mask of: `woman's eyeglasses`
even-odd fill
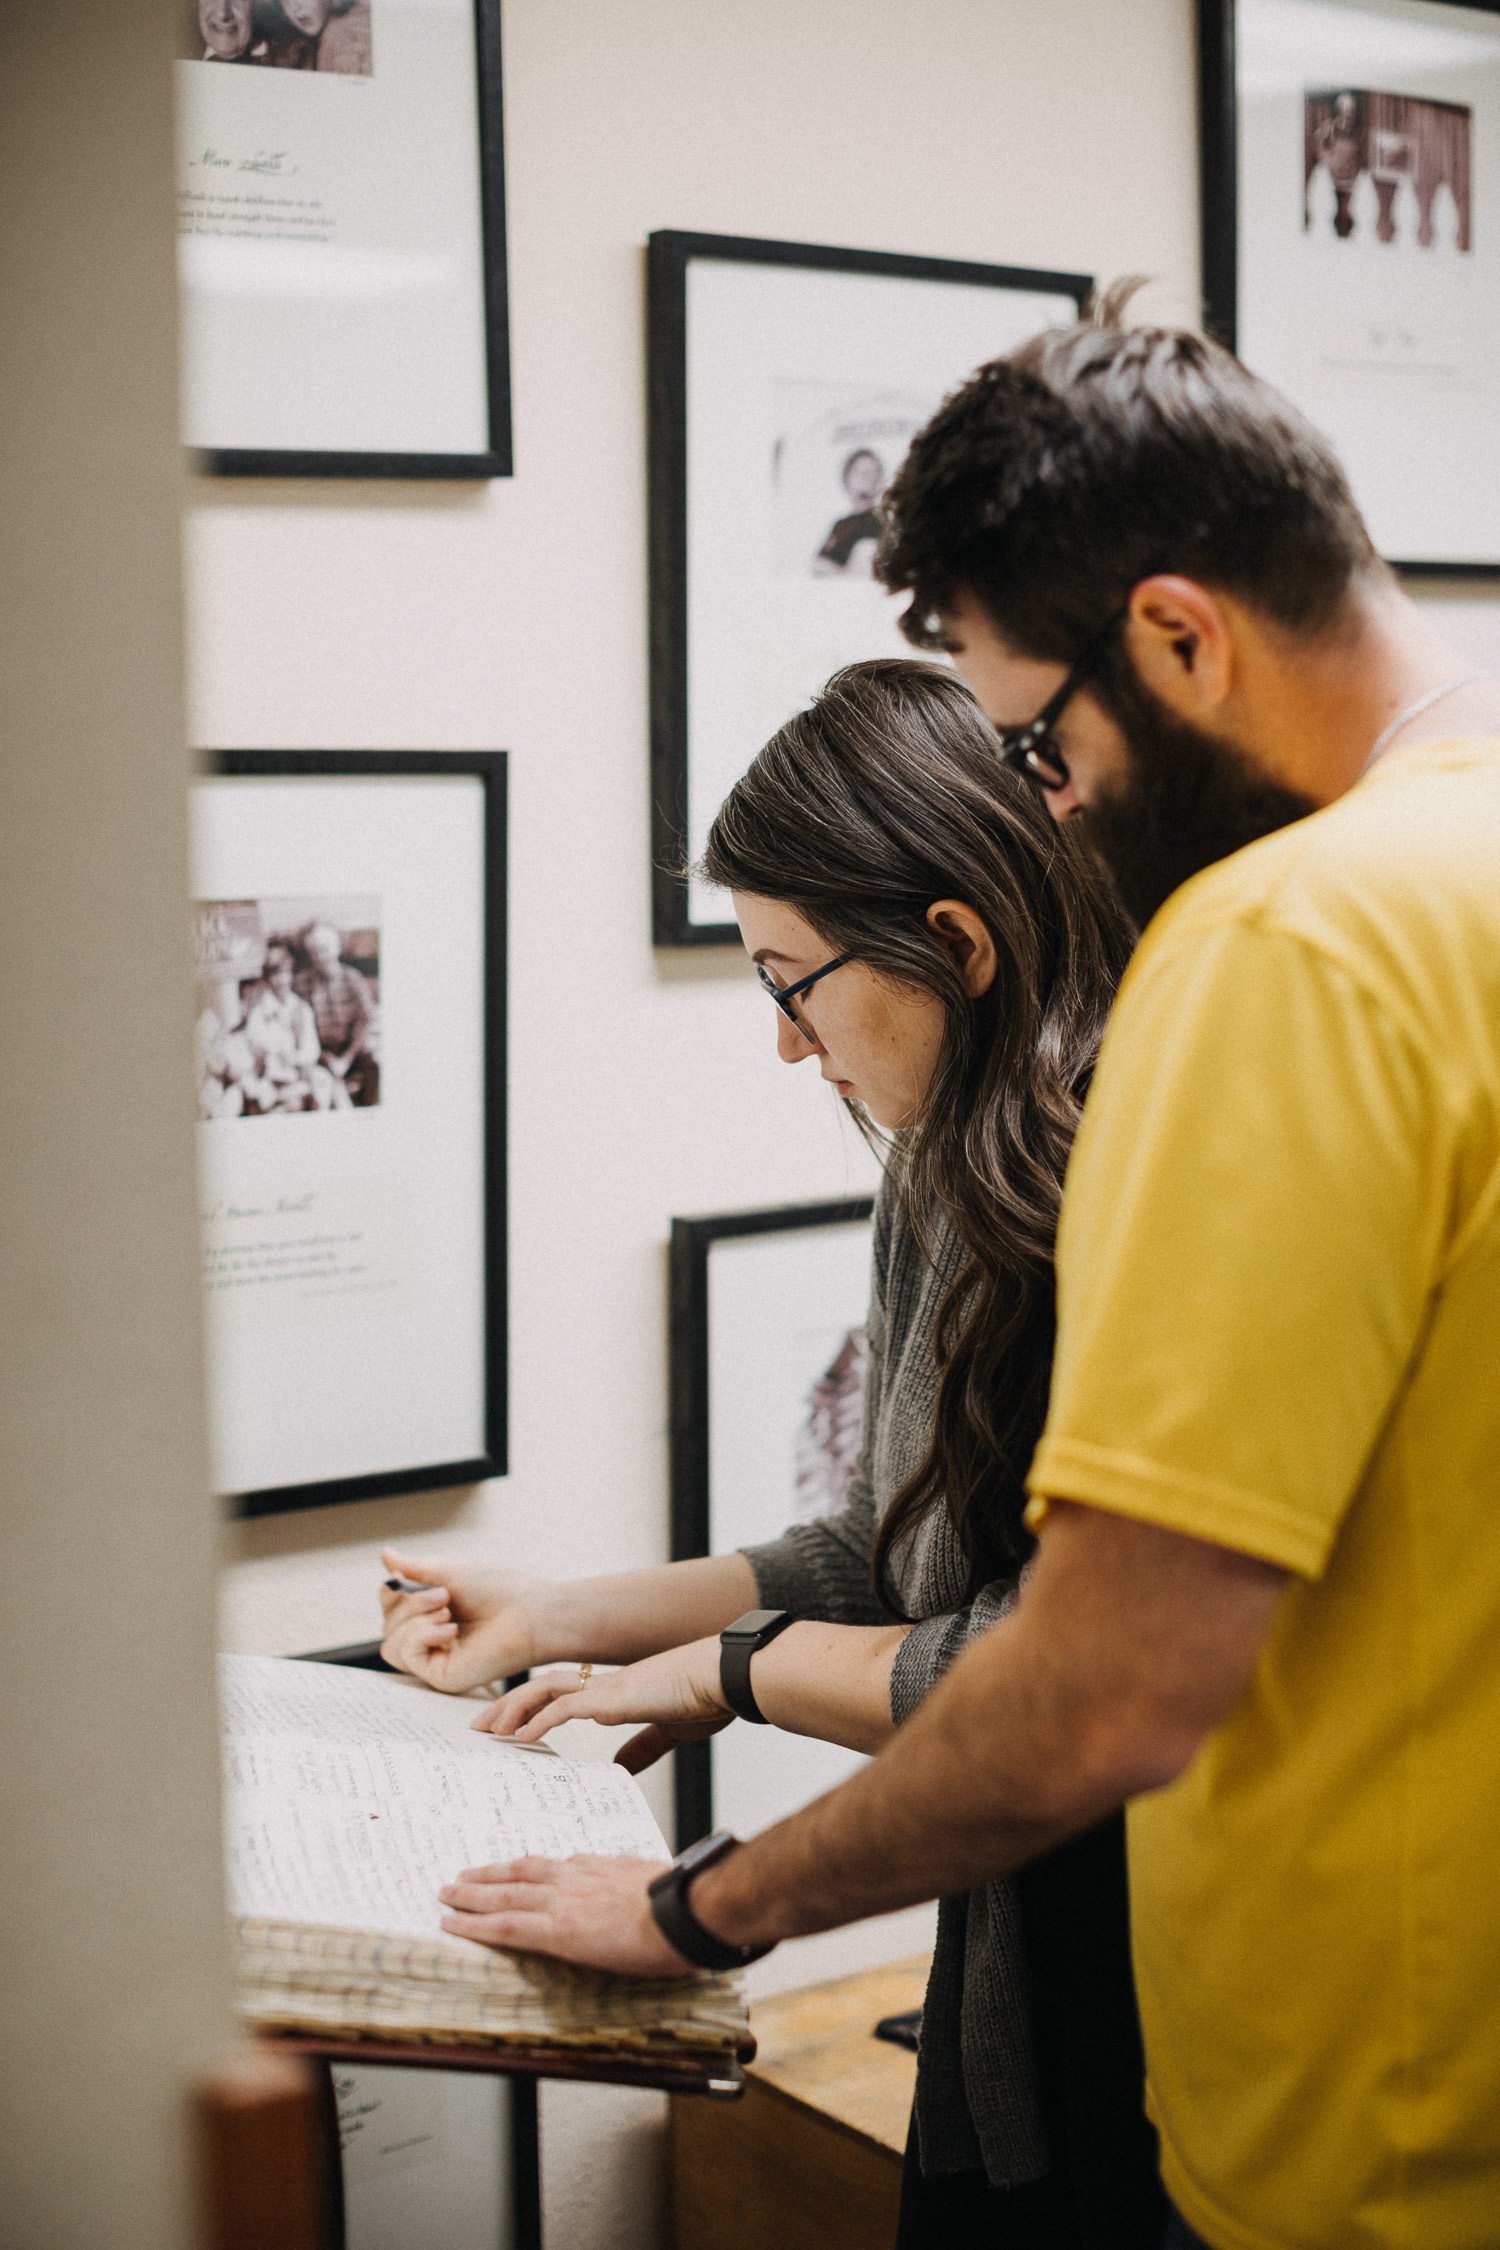
[[[755,966],[759,981],[800,1036],[812,1043],[816,1043],[816,1035],[795,1007],[796,1000],[822,979],[855,958],[854,953],[847,953],[827,963],[807,976],[788,986],[778,985],[766,964],[758,961]]]
[[[1018,726],[996,728],[1003,763],[1051,792],[1067,787],[1071,778],[1067,763],[1054,743],[1048,739],[1070,701],[1096,666],[1111,636],[1129,613],[1121,609],[1088,645],[1069,671],[1063,682],[1032,721]]]

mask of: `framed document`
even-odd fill
[[[878,501],[914,434],[969,371],[1047,326],[1075,321],[1092,284],[1083,276],[759,240],[669,232],[649,238],[648,292],[654,941],[665,947],[739,942],[722,897],[680,876],[684,859],[700,854],[716,809],[763,742],[843,664],[885,654],[911,654],[895,622],[901,608],[871,578]]]
[[[672,1221],[671,1235],[670,1423],[673,1560],[718,1553],[776,1538],[793,1522],[814,1520],[839,1508],[861,1444],[873,1199],[863,1198]],[[704,1742],[680,1745],[674,1754],[678,1850],[720,1824],[749,1834],[788,1814],[857,1770],[863,1757],[836,1745],[751,1726],[734,1726]]]
[[[1464,6],[1399,0],[1199,0],[1202,123],[1204,287],[1210,327],[1256,371],[1274,383],[1335,441],[1380,552],[1411,572],[1493,575],[1500,571],[1500,29],[1500,0]]]
[[[195,1053],[211,1437],[215,1486],[247,1516],[479,1480],[506,1469],[505,938],[505,760],[502,753],[218,752],[194,790],[192,838],[198,995]]]
[[[499,0],[178,0],[179,248],[184,438],[212,472],[233,475],[490,478],[512,473],[503,174]]]

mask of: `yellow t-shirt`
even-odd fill
[[[1216,2250],[1488,2250],[1500,2243],[1500,740],[1423,745],[1389,757],[1340,802],[1194,878],[1153,922],[1121,990],[1069,1173],[1059,1248],[1060,1327],[1051,1409],[1029,1482],[1035,1494],[1077,1499],[1252,1553],[1294,1572],[1245,1697],[1175,1784],[1129,1810],[1133,1928],[1150,2089],[1169,2192]]]

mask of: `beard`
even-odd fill
[[[1118,672],[1095,690],[1124,735],[1129,761],[1124,781],[1099,791],[1081,816],[1085,835],[1108,870],[1127,913],[1142,930],[1168,897],[1194,874],[1318,809],[1316,800],[1281,786],[1265,774],[1236,743],[1197,729],[1180,720],[1132,675],[1121,678]]]

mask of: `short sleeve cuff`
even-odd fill
[[[1313,1523],[1276,1498],[1222,1483],[1186,1477],[1149,1460],[1076,1439],[1044,1437],[1031,1466],[1028,1487],[1034,1497],[1026,1515],[1032,1529],[1045,1519],[1046,1499],[1070,1500],[1133,1518],[1253,1556],[1312,1580],[1322,1576],[1338,1526]],[[1043,1513],[1033,1516],[1039,1500]]]

